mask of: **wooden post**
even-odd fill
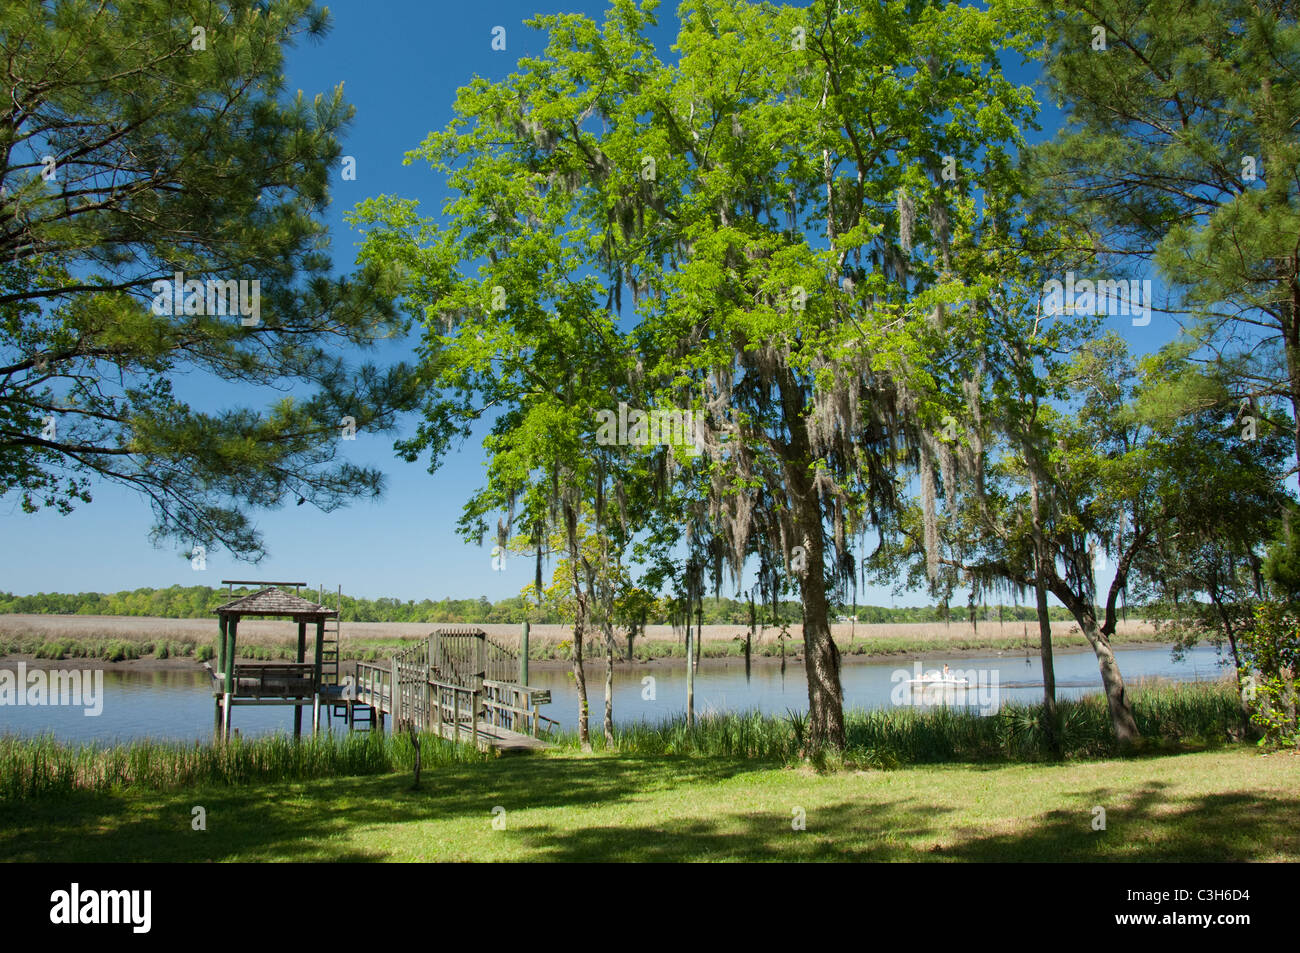
[[[393,729],[395,733],[401,730],[403,721],[401,713],[401,694],[399,684],[398,663],[395,656],[390,662],[392,687],[391,693],[392,699],[391,707],[393,716]]]
[[[475,690],[472,695],[471,706],[472,742],[477,751],[478,746],[478,714],[480,706],[480,690]]]
[[[441,636],[440,632],[435,630],[430,637],[431,653],[430,664],[436,668],[439,664],[441,660]]]
[[[222,735],[224,741],[228,741],[231,733],[231,715],[232,709],[231,700],[236,688],[234,681],[234,659],[237,643],[237,634],[238,616],[230,616],[228,621],[225,658],[223,712],[223,726]]]
[[[521,685],[527,685],[529,676],[529,648],[530,626],[529,621],[523,621],[521,631],[521,641],[519,661],[519,680]]]
[[[296,661],[301,664],[305,661],[306,637],[306,619],[299,618],[297,626],[297,646]],[[300,738],[302,727],[302,705],[294,705],[294,738]]]
[[[225,663],[226,645],[228,625],[228,617],[223,614],[219,616],[219,638],[218,649],[217,672],[225,672]]]
[[[486,649],[486,633],[478,635],[476,642],[476,668],[478,673],[476,677],[477,681],[472,687],[478,689],[482,687],[482,683],[487,674]],[[477,708],[474,714],[477,715]]]
[[[443,736],[443,690],[441,684],[439,683],[434,685],[435,701],[435,716],[437,732],[440,738]]]
[[[459,705],[459,691],[455,688],[452,689],[453,699],[453,723],[455,734],[455,739],[458,744],[460,740]]]
[[[314,691],[313,708],[313,736],[319,732],[321,699],[322,657],[324,634],[324,616],[316,616],[316,625],[313,686]]]

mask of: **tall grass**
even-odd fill
[[[124,745],[64,744],[49,736],[34,738],[0,735],[0,799],[20,799],[84,792],[104,793],[122,789],[177,790],[203,786],[300,781],[326,777],[380,774],[413,769],[414,748],[409,736],[374,733],[322,734],[298,741],[282,734],[215,744],[186,744],[144,740]],[[923,763],[1044,760],[1048,755],[1040,705],[1008,704],[992,716],[950,707],[847,711],[845,764],[881,768]],[[654,724],[638,722],[616,727],[613,750],[623,754],[722,757],[788,763],[801,759],[807,716],[796,712],[775,716],[753,713],[707,713],[690,729],[681,715]],[[1134,715],[1145,747],[1210,746],[1240,739],[1242,720],[1234,686],[1228,682],[1140,685],[1132,689]],[[1066,758],[1081,759],[1117,755],[1104,696],[1094,695],[1058,703],[1057,731]],[[478,763],[491,756],[470,746],[427,734],[420,739],[423,768]],[[577,749],[577,734],[563,731],[551,740],[562,749]],[[592,746],[605,750],[604,738],[596,734]]]
[[[846,711],[846,762],[875,767],[945,762],[1036,761],[1049,757],[1041,704],[1007,704],[990,717],[960,708],[899,708]],[[683,715],[652,723],[638,722],[616,728],[614,744],[608,747],[603,738],[593,735],[593,748],[640,755],[700,755],[792,762],[802,757],[807,715],[792,712],[780,717],[751,712],[705,715],[697,719],[695,729],[688,728]],[[1136,685],[1131,691],[1134,714],[1145,749],[1222,744],[1240,738],[1242,722],[1235,689],[1228,683]],[[1093,695],[1058,702],[1056,730],[1065,758],[1102,758],[1120,753],[1111,731],[1105,696]],[[577,734],[564,732],[555,739],[561,747],[577,748]]]
[[[379,774],[412,769],[415,751],[408,735],[389,735],[376,731],[335,736],[328,733],[300,740],[281,734],[250,739],[233,739],[227,744],[187,744],[143,740],[121,745],[68,745],[48,736],[25,738],[9,735],[0,736],[0,799],[20,799],[83,792],[103,793],[128,789],[167,791],[204,786],[311,780],[315,778]],[[488,756],[473,747],[430,735],[421,737],[421,758],[423,768],[479,762]]]

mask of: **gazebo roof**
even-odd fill
[[[338,611],[302,598],[274,587],[268,587],[225,604],[215,610],[216,614],[244,616],[248,615],[304,617],[330,617],[338,615]]]

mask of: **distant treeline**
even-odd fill
[[[214,609],[228,600],[228,590],[203,586],[174,586],[163,589],[144,588],[114,593],[43,593],[23,596],[0,592],[0,613],[60,614],[197,618],[210,617]],[[563,623],[557,612],[542,610],[517,596],[493,602],[482,596],[476,599],[402,600],[392,598],[364,599],[343,595],[341,620],[352,622],[392,622],[486,624],[497,623]],[[887,607],[869,606],[843,606],[833,616],[869,623],[967,622],[971,616],[968,606]],[[748,624],[749,603],[724,597],[704,599],[703,618],[705,624]],[[1034,621],[1035,613],[1031,606],[980,606],[977,611],[978,621]],[[801,618],[799,602],[784,601],[775,614],[781,623],[798,623]],[[647,624],[667,624],[673,621],[669,604],[662,604],[645,620]],[[771,626],[774,622],[774,607],[758,607],[760,624]],[[1050,610],[1052,620],[1066,621],[1072,618],[1062,606]],[[324,601],[333,607],[337,596],[327,591]],[[302,596],[315,600],[319,592],[303,589]],[[253,591],[236,589],[236,596]]]

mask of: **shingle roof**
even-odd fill
[[[302,598],[298,596],[273,587],[268,587],[252,594],[236,599],[217,608],[214,612],[221,614],[283,616],[337,616],[338,611]]]

